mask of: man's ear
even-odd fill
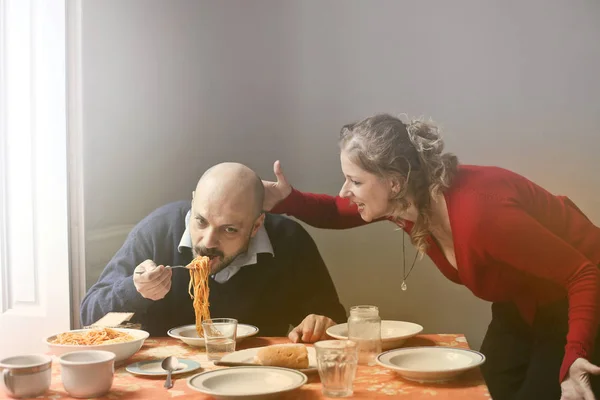
[[[264,223],[265,218],[265,214],[263,211],[260,216],[256,219],[253,225],[252,230],[251,237],[254,237],[260,228]]]

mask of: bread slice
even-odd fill
[[[259,348],[255,357],[255,362],[260,365],[267,366],[272,366],[297,369],[304,369],[309,367],[308,352],[306,346],[302,344],[277,344]]]

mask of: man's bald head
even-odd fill
[[[213,275],[234,261],[237,256],[247,251],[252,237],[254,237],[264,222],[265,217],[262,213],[262,207],[264,196],[264,187],[261,180],[256,173],[249,168],[239,163],[222,163],[215,166],[206,171],[197,184],[192,203],[191,214],[189,225],[194,257],[205,256],[210,258],[210,268]]]
[[[212,202],[228,203],[239,209],[252,213],[253,217],[257,217],[262,212],[262,208],[264,197],[264,187],[260,178],[252,169],[240,163],[226,162],[214,166],[208,169],[201,177],[196,187],[196,196],[201,193],[203,198],[208,198]]]

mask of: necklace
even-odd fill
[[[409,271],[407,275],[406,272],[406,258],[405,237],[406,235],[403,231],[403,239],[402,243],[403,251],[403,281],[401,285],[401,289],[402,291],[406,291],[407,289],[406,280],[412,271],[415,265],[417,257],[419,253],[417,250],[417,252],[414,259]]]

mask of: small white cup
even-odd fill
[[[61,367],[61,377],[64,388],[72,397],[80,398],[99,397],[107,393],[110,389],[112,385],[114,374],[114,366],[115,354],[111,352],[98,350],[87,350],[66,353],[60,356],[59,360]]]
[[[52,361],[51,357],[41,354],[35,354],[10,357],[0,360],[0,387],[2,387],[8,396],[16,398],[36,397],[44,393],[49,389],[51,381],[51,365]]]

